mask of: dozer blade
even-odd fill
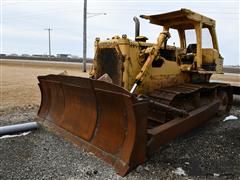
[[[137,101],[136,97],[120,87],[103,81],[94,80],[87,78],[57,75],[38,76],[42,98],[41,105],[38,114],[38,119],[45,125],[62,136],[85,149],[90,151],[112,165],[120,175],[124,175],[139,164],[143,163],[146,159],[147,124],[148,106],[148,101]]]

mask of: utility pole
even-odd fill
[[[86,56],[87,40],[87,36],[86,38],[87,32],[87,0],[84,0],[84,4],[83,19],[83,72],[86,72]]]
[[[43,29],[48,31],[48,35],[49,47],[49,60],[51,57],[51,33],[50,35],[51,30],[54,30],[49,28],[47,29]]]
[[[86,62],[87,60],[86,61],[87,56],[86,58],[87,54],[87,18],[89,18],[100,15],[106,15],[106,13],[87,13],[87,0],[84,0],[84,4],[83,17],[83,67],[82,71],[85,72],[86,72]],[[91,14],[91,16],[87,17],[87,14]]]

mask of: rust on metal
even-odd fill
[[[54,130],[60,130],[68,133],[60,133],[64,136],[76,143],[86,147],[111,164],[115,167],[119,174],[124,175],[131,169],[137,165],[143,163],[146,159],[146,154],[147,118],[148,102],[145,101],[137,102],[136,97],[133,96],[128,92],[120,87],[101,81],[92,80],[87,78],[83,78],[57,75],[39,76],[39,84],[42,94],[42,101],[40,109],[38,113],[39,120],[43,121],[49,125],[54,126]]]
[[[180,134],[182,134],[197,126],[201,124],[205,121],[210,119],[210,118],[214,116],[217,111],[219,104],[219,102],[220,101],[216,100],[211,103],[191,112],[188,117],[182,118],[175,118],[175,119],[164,124],[148,130],[148,134],[152,137],[149,141],[148,148],[148,153],[149,155],[158,150],[159,146],[164,144],[168,142],[176,137]]]

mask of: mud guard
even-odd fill
[[[38,76],[42,98],[41,105],[39,110],[37,119],[49,128],[65,138],[89,151],[93,152],[97,156],[111,164],[122,177],[138,165],[143,163],[146,159],[147,129],[148,101],[138,101],[136,97],[121,87],[103,81],[99,81],[87,78],[59,75]]]

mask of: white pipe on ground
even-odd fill
[[[36,129],[40,128],[39,127],[39,126],[37,122],[29,122],[31,123],[27,123],[12,125],[4,126],[0,127],[0,136],[11,134],[17,133],[20,132],[28,131]]]

